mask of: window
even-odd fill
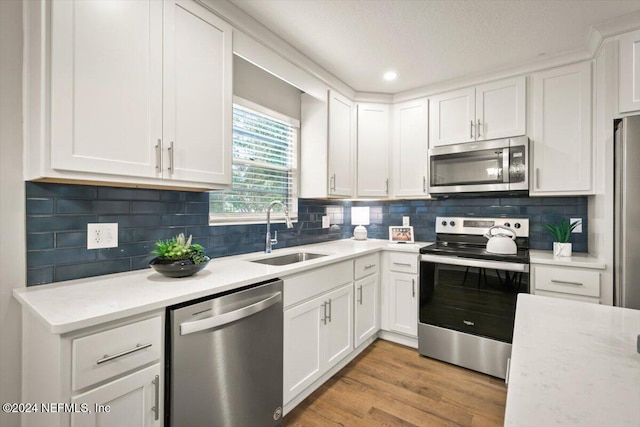
[[[293,119],[241,98],[234,97],[233,118],[233,182],[231,190],[210,192],[210,224],[231,223],[264,223],[266,219],[266,211],[270,201],[279,200],[286,204],[290,212],[291,219],[297,219],[297,154],[299,122]],[[284,219],[284,215],[278,206],[271,216],[276,222]]]

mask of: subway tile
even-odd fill
[[[161,190],[128,188],[106,187],[98,187],[97,192],[97,198],[103,200],[160,200],[160,196]]]
[[[49,267],[39,268],[31,268],[27,269],[27,286],[31,286],[44,284],[51,283],[55,280],[53,274],[54,268],[50,266]]]
[[[185,192],[180,191],[176,191],[164,190],[160,192],[160,200],[165,201],[181,202],[185,201],[186,197],[185,196]]]
[[[55,206],[56,214],[129,214],[129,201],[114,201],[92,200],[58,199]]]
[[[147,255],[137,256],[131,257],[131,270],[137,270],[148,269],[151,271],[149,264],[156,256],[152,254]]]
[[[185,201],[190,202],[204,202],[208,203],[209,201],[209,192],[204,191],[206,192],[184,192],[185,197]]]
[[[185,213],[184,204],[176,202],[154,201],[131,201],[131,214],[176,214]]]
[[[209,205],[207,201],[207,203],[203,203],[187,202],[186,205],[186,213],[189,214],[199,214],[197,213],[205,214],[209,214]]]
[[[170,215],[166,214],[161,216],[161,224],[165,226],[178,226],[201,225],[208,225],[208,215],[192,215],[180,214]]]
[[[97,260],[106,260],[118,258],[126,258],[134,256],[146,255],[151,253],[155,247],[155,242],[146,242],[142,243],[132,243],[120,245],[114,248],[97,249]]]
[[[90,277],[121,272],[130,271],[131,269],[131,263],[130,259],[117,259],[119,260],[98,261],[96,262],[57,266],[55,268],[54,278],[56,282],[81,278]]]
[[[185,227],[163,227],[153,228],[148,227],[144,228],[134,228],[130,229],[131,237],[131,242],[155,241],[162,240],[167,240],[180,234],[183,233],[188,237],[191,233],[185,232]]]
[[[96,197],[97,191],[97,187],[93,186],[68,184],[59,184],[35,182],[26,182],[26,198],[55,198],[59,197],[64,198],[87,199],[92,199]]]
[[[26,204],[26,215],[48,215],[53,214],[54,207],[54,203],[53,199],[27,199]]]
[[[53,249],[54,245],[54,234],[50,232],[44,233],[31,233],[27,234],[27,250],[30,251],[48,249]]]
[[[27,233],[57,231],[86,230],[88,222],[97,222],[97,215],[69,215],[67,216],[27,216],[26,221],[26,227]]]
[[[127,228],[142,227],[155,227],[163,225],[162,222],[161,216],[157,215],[98,215],[98,222],[103,223],[118,223],[119,227]]]
[[[60,249],[37,251],[29,251],[27,254],[27,268],[38,267],[48,265],[56,265],[76,263],[82,263],[95,260],[96,256],[95,252],[82,248],[71,248],[67,249]]]
[[[56,232],[56,248],[82,247],[86,249],[87,241],[87,231],[78,231],[76,232]]]

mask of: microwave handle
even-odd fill
[[[510,147],[505,147],[507,148],[503,148],[502,159],[503,181],[505,183],[509,183],[510,181],[509,161],[510,159]]]

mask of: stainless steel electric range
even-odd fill
[[[421,248],[418,338],[420,354],[505,379],[510,355],[517,295],[522,292],[529,293],[529,219],[522,218],[437,217],[436,222],[436,243]],[[489,253],[486,249],[487,238],[483,236],[495,225],[508,226],[513,232],[517,246],[512,254]]]

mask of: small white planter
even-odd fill
[[[553,245],[553,252],[554,256],[559,257],[571,257],[572,255],[572,243],[566,243],[554,242]]]

